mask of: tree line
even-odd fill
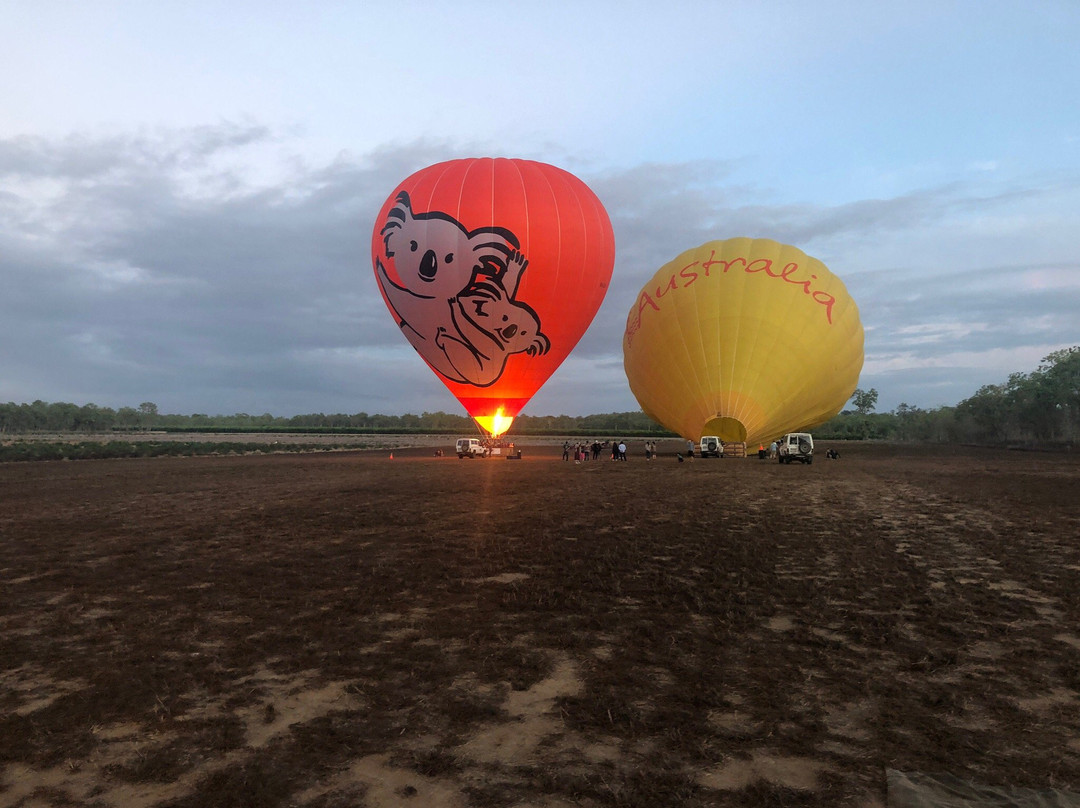
[[[904,403],[889,413],[873,413],[877,398],[876,390],[856,390],[852,398],[855,409],[846,411],[815,430],[815,434],[832,439],[869,439],[950,443],[1071,445],[1080,438],[1080,345],[1048,354],[1033,373],[1012,373],[1004,383],[984,386],[955,406],[926,410]]]
[[[1080,345],[1049,354],[1033,373],[1012,373],[1003,384],[985,386],[955,406],[926,410],[904,403],[889,413],[875,413],[878,391],[857,389],[850,400],[854,406],[814,430],[819,439],[890,440],[925,442],[1070,444],[1080,438]],[[239,413],[231,415],[163,414],[153,402],[116,409],[89,404],[49,403],[39,400],[30,404],[0,403],[0,433],[56,432],[63,433],[166,431],[235,432],[323,432],[471,434],[477,431],[470,417],[442,412],[402,415],[321,413],[283,417]],[[577,416],[518,416],[512,428],[513,435],[563,435],[589,437],[662,437],[674,435],[639,411]]]
[[[51,403],[38,400],[30,404],[0,403],[0,433],[65,433],[166,431],[171,432],[313,432],[425,434],[473,434],[478,430],[470,417],[438,411],[404,415],[320,413],[281,417],[266,413],[259,415],[241,413],[222,415],[161,413],[153,402],[145,402],[136,407],[107,408],[93,404],[79,405],[61,402]],[[640,411],[584,416],[519,416],[514,421],[513,434],[624,435],[657,435],[670,434]]]

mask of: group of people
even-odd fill
[[[605,449],[610,445],[612,461],[627,461],[627,447],[625,441],[614,439],[610,441],[595,441],[578,443],[564,442],[563,451],[563,460],[568,461],[572,457],[575,462],[598,460]],[[759,445],[758,455],[761,459],[777,457],[778,443],[774,441],[767,446]],[[657,457],[656,441],[648,440],[644,442],[645,461],[651,461]],[[686,456],[681,453],[676,453],[676,460],[681,463],[686,459],[694,459],[696,444],[690,439],[687,443]],[[825,454],[826,458],[838,459],[840,455],[835,449],[829,449]]]
[[[563,460],[566,461],[570,460],[572,455],[574,461],[579,462],[599,459],[603,446],[599,441],[588,442],[572,444],[566,440],[563,447]]]
[[[613,439],[605,442],[595,441],[578,443],[564,442],[562,458],[565,462],[572,459],[576,462],[598,460],[605,449],[610,446],[611,455],[611,461],[627,461],[627,446],[625,440]],[[644,445],[645,451],[645,458],[648,462],[657,456],[656,441],[646,441]]]

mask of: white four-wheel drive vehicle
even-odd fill
[[[703,436],[700,440],[699,451],[702,458],[713,456],[719,458],[723,456],[724,448],[723,442],[717,436]]]
[[[480,457],[487,457],[489,453],[488,449],[481,440],[474,438],[461,438],[456,441],[456,452],[459,459]]]
[[[788,433],[777,440],[778,450],[778,462],[783,463],[790,463],[796,460],[808,464],[812,463],[813,457],[813,439],[811,433]]]

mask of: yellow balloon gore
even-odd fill
[[[632,391],[646,415],[689,440],[712,434],[731,442],[764,443],[790,431],[806,431],[834,417],[854,393],[864,360],[864,334],[857,307],[841,280],[819,261],[792,246],[765,239],[736,238],[712,242],[685,252],[662,267],[642,289],[628,314],[623,341],[624,367]]]

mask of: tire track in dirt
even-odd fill
[[[1080,695],[1075,687],[1076,677],[1058,663],[1063,643],[1080,649],[1080,641],[1067,618],[1068,606],[1046,585],[1046,577],[1028,573],[1029,562],[1015,541],[1031,532],[994,510],[967,505],[919,486],[894,481],[870,497],[851,487],[846,497],[850,507],[873,525],[874,538],[891,546],[901,566],[917,573],[920,588],[894,607],[898,631],[911,645],[897,653],[882,655],[877,662],[879,680],[893,679],[898,687],[885,689],[884,696],[845,704],[826,721],[857,741],[865,738],[875,724],[885,746],[913,746],[950,737],[960,757],[967,757],[984,739],[1029,736],[1034,725],[1053,730],[1038,746],[1071,750],[1074,761],[1080,745],[1070,738],[1064,723],[1080,714]],[[890,740],[887,725],[898,718],[906,701],[935,707],[941,724],[903,730]],[[987,777],[994,777],[994,749],[983,749],[987,762],[979,765]],[[1036,552],[1054,547],[1037,536]],[[1033,762],[1046,752],[1031,752]]]

